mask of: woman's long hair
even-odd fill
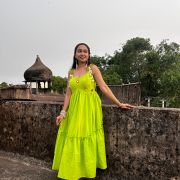
[[[84,43],[80,43],[75,46],[73,60],[72,69],[76,69],[76,64],[78,64],[78,61],[75,57],[76,52],[78,47],[81,45],[83,45],[87,47],[89,55],[89,57],[87,61],[87,65],[90,65],[90,49],[88,45]]]

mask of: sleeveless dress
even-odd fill
[[[95,89],[96,87],[96,83],[93,77],[91,68],[92,64],[87,67],[86,73],[79,77],[74,76],[73,70],[70,70],[69,84],[71,91],[71,96],[68,109],[65,117],[60,123],[57,135],[54,153],[54,157],[52,167],[52,169],[58,171],[58,177],[63,179],[76,180],[82,177],[91,178],[96,177],[96,168],[105,169],[107,168],[106,156],[105,143],[105,139],[103,125],[103,118],[101,100]]]

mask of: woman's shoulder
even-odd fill
[[[90,68],[94,69],[98,68],[97,65],[96,65],[92,63],[88,66],[90,66]]]
[[[99,70],[98,66],[92,63],[89,65],[92,71],[92,75],[93,74],[97,71]]]
[[[99,69],[98,66],[92,63],[88,66],[90,66],[92,70],[95,70]]]

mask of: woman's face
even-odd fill
[[[88,61],[89,57],[89,55],[88,48],[84,45],[79,45],[76,51],[75,56],[75,57],[78,61],[83,63]]]

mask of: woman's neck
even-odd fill
[[[77,67],[79,69],[83,69],[81,68],[87,67],[87,63],[79,63]]]

